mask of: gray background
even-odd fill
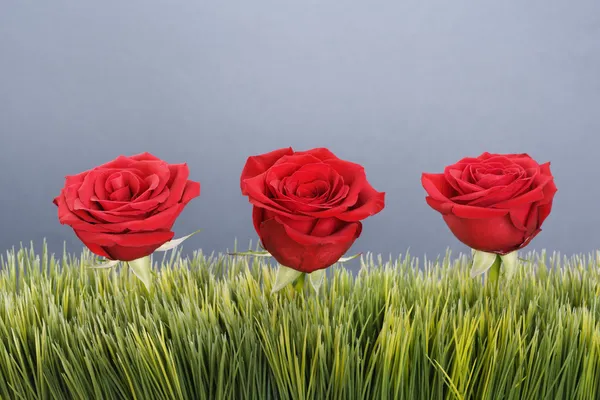
[[[61,251],[64,239],[70,252],[82,249],[69,227],[60,226],[52,200],[62,187],[64,175],[81,172],[120,155],[149,151],[170,162],[189,162],[191,177],[202,182],[202,195],[188,206],[175,226],[177,237],[203,227],[184,247],[221,251],[231,247],[236,236],[244,244],[255,237],[250,218],[251,208],[239,190],[239,175],[247,156],[291,145],[298,149],[327,146],[341,157],[363,164],[373,186],[387,193],[386,210],[365,222],[364,233],[352,250],[398,255],[409,248],[414,255],[443,253],[447,246],[459,251],[467,250],[448,231],[439,214],[427,207],[419,178],[422,171],[435,172],[464,156],[490,152],[528,152],[541,163],[550,160],[559,190],[552,215],[529,248],[558,250],[566,254],[588,252],[600,247],[600,86],[600,3],[596,0],[570,2],[541,0],[477,1],[262,1],[38,1],[1,1],[0,10],[0,250],[32,240],[39,244],[45,236],[54,251]]]

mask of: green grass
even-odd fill
[[[0,284],[0,399],[446,399],[595,399],[600,395],[600,273],[596,254],[565,259],[528,254],[512,282],[501,281],[498,289],[469,278],[469,257],[462,256],[424,262],[408,257],[387,261],[369,255],[363,258],[358,275],[335,266],[317,295],[307,284],[304,294],[289,288],[270,294],[276,271],[263,260],[195,254],[188,259],[175,254],[154,261],[161,266],[150,292],[127,270],[101,271],[85,269],[97,261],[85,252],[78,258],[66,255],[57,260],[43,249],[38,255],[30,248],[8,253],[1,259]]]

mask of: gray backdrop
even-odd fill
[[[45,236],[54,250],[59,252],[65,239],[70,252],[82,249],[70,228],[59,225],[52,198],[59,193],[65,175],[77,173],[122,155],[149,151],[171,162],[189,162],[191,177],[202,182],[202,195],[188,206],[175,226],[177,237],[203,227],[204,231],[188,241],[185,249],[226,250],[236,237],[244,243],[255,237],[250,218],[251,207],[239,191],[239,175],[247,156],[291,145],[297,149],[327,146],[341,157],[363,164],[374,187],[388,193],[386,210],[365,222],[364,233],[352,250],[399,254],[409,248],[414,255],[443,253],[447,245],[460,252],[467,249],[453,238],[439,215],[426,205],[420,181],[421,171],[435,172],[464,156],[489,152],[528,152],[540,162],[551,160],[558,188],[554,210],[530,248],[547,248],[569,254],[600,249],[599,215],[600,173],[600,2],[593,0],[572,2],[540,0],[480,1],[407,0],[373,1],[213,1],[21,1],[3,0],[0,6],[0,251],[33,239],[38,244]]]

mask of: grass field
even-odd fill
[[[523,260],[515,277],[509,282],[501,279],[497,288],[469,277],[470,257],[448,255],[428,262],[407,257],[387,261],[366,254],[356,275],[336,265],[317,294],[307,285],[303,294],[290,287],[271,295],[276,270],[263,259],[204,255],[199,252],[186,259],[175,253],[154,260],[157,271],[150,293],[127,269],[90,270],[85,267],[98,262],[86,252],[79,256],[52,257],[45,249],[9,251],[2,256],[0,276],[0,399],[424,399],[595,399],[600,397],[600,271],[596,254],[565,259],[538,254],[522,254]]]

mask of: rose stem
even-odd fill
[[[304,290],[303,289],[305,281],[306,273],[302,273],[294,282],[293,285],[295,290],[300,293]]]
[[[500,273],[501,258],[500,258],[497,254],[494,262],[490,268],[488,274],[488,283],[494,287],[495,289],[498,285],[498,281]]]

